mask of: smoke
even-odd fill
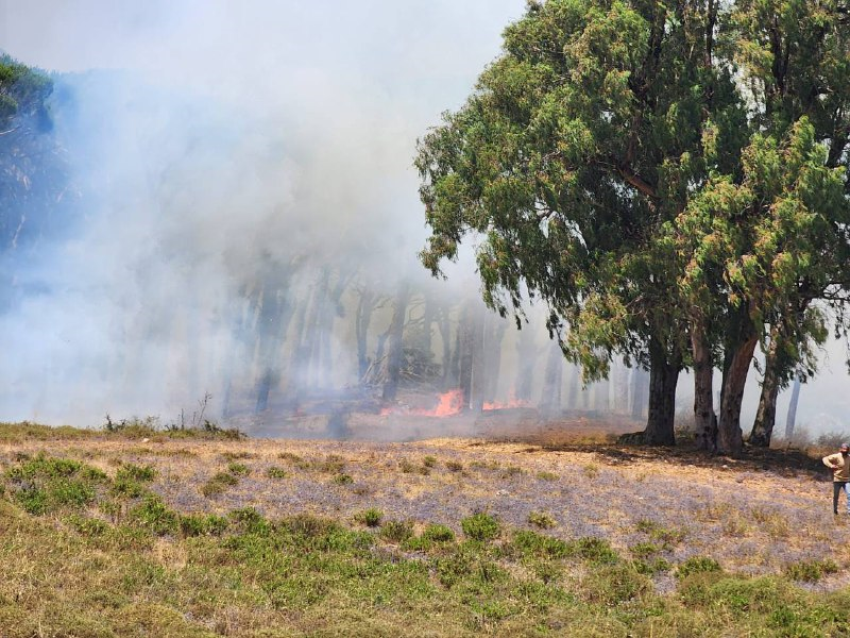
[[[14,281],[21,292],[12,310],[0,316],[0,347],[6,355],[0,370],[0,419],[94,425],[106,415],[175,415],[210,392],[219,411],[228,388],[250,394],[267,360],[284,359],[269,369],[273,386],[302,382],[339,388],[356,382],[358,365],[352,314],[357,302],[352,290],[365,285],[390,299],[403,279],[451,304],[480,296],[473,264],[468,260],[451,269],[448,283],[432,282],[415,257],[427,236],[412,163],[415,140],[438,122],[441,111],[458,108],[473,88],[477,75],[499,52],[501,29],[524,12],[524,0],[372,0],[356,3],[207,0],[77,0],[0,0],[0,48],[23,62],[57,74],[52,106],[56,135],[71,162],[69,206],[37,249],[16,255]],[[842,357],[831,355],[829,372],[803,389],[798,422],[821,428],[819,412],[842,414],[847,406],[837,390]],[[322,299],[333,323],[295,344],[298,324],[310,321],[307,299]],[[500,395],[509,395],[524,357],[505,345]],[[323,338],[334,359],[321,370],[297,355]],[[540,396],[546,347],[542,327],[534,326],[538,362],[531,370]],[[389,305],[376,311],[370,345],[389,322]],[[746,409],[754,413],[756,383],[753,377]],[[333,289],[347,282],[342,299],[333,303]],[[680,398],[685,410],[689,387],[683,378]]]
[[[0,0],[0,47],[12,56],[55,73],[56,88],[51,107],[57,137],[70,160],[73,204],[53,225],[52,240],[16,257],[14,279],[22,293],[12,312],[0,316],[1,345],[11,363],[0,370],[2,418],[93,424],[107,414],[171,414],[231,381],[251,387],[258,346],[235,329],[275,289],[291,303],[311,296],[325,276],[330,285],[352,272],[390,295],[402,277],[431,286],[415,255],[424,243],[425,231],[412,163],[415,139],[439,119],[439,111],[460,105],[481,68],[498,53],[500,29],[523,11],[522,2],[327,3],[195,1],[134,3],[91,0],[75,3],[40,1],[22,3]],[[343,327],[329,333],[334,385],[356,381],[356,355]],[[440,291],[446,295],[478,295],[471,277],[457,277]],[[310,370],[289,369],[289,376],[305,376]]]

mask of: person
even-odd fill
[[[833,508],[834,514],[838,515],[838,508],[839,494],[843,490],[847,499],[847,511],[850,516],[850,492],[848,492],[848,482],[850,482],[850,445],[844,443],[839,447],[839,452],[827,456],[822,459],[824,464],[828,467],[833,470]]]

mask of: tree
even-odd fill
[[[650,401],[645,440],[655,444],[674,444],[674,397],[679,373],[686,364],[687,342],[685,303],[679,294],[675,247],[660,231],[686,207],[691,184],[704,179],[705,165],[700,161],[703,125],[709,118],[735,125],[728,104],[736,95],[729,70],[705,64],[705,47],[710,48],[714,25],[699,11],[700,3],[664,2],[620,2],[551,0],[545,3],[530,3],[525,17],[505,30],[505,52],[480,77],[476,91],[458,112],[444,115],[444,123],[421,140],[416,164],[424,181],[420,191],[432,233],[421,259],[437,275],[441,260],[456,258],[459,243],[468,232],[479,233],[478,265],[487,304],[504,314],[510,305],[520,315],[523,287],[551,308],[549,327],[568,358],[583,365],[586,381],[605,376],[614,352],[650,370]],[[711,100],[698,88],[703,84],[712,86]]]
[[[0,55],[0,261],[9,260],[11,255],[36,244],[37,240],[54,230],[51,226],[55,211],[72,198],[68,192],[68,176],[64,152],[55,139],[48,101],[53,89],[53,82],[45,73],[25,66],[4,55]],[[11,286],[17,268],[10,264],[0,269],[4,273],[0,282],[0,309],[11,302]]]
[[[531,3],[525,17],[505,31],[505,52],[481,75],[475,94],[420,143],[417,164],[423,179],[421,193],[432,234],[422,255],[425,265],[438,274],[441,259],[455,257],[461,240],[470,230],[482,236],[477,260],[487,303],[503,313],[519,309],[521,285],[550,305],[550,328],[568,357],[583,364],[586,381],[606,376],[613,353],[650,370],[650,395],[645,442],[672,445],[674,400],[679,371],[695,368],[695,416],[702,431],[712,432],[717,421],[717,449],[735,455],[744,447],[740,416],[746,380],[757,346],[770,349],[772,331],[784,344],[817,343],[823,333],[817,300],[844,304],[848,288],[848,138],[850,134],[850,61],[846,9],[842,3],[793,0],[608,2],[600,0],[551,0]],[[716,366],[722,369],[719,414],[714,416],[712,377]],[[792,363],[798,363],[804,351],[787,347]],[[774,369],[766,378],[768,386],[785,374]]]

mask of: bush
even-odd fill
[[[337,475],[333,479],[333,483],[339,485],[347,485],[353,483],[353,479],[350,475],[342,473]]]
[[[696,573],[701,573],[722,572],[721,566],[715,559],[708,557],[697,556],[688,559],[679,565],[676,574],[680,579]]]
[[[556,524],[555,520],[547,514],[542,512],[531,512],[527,518],[528,523],[542,529],[548,529],[554,527]]]
[[[246,465],[239,463],[232,463],[228,465],[228,472],[236,476],[245,476],[249,475],[251,471]]]
[[[179,516],[171,510],[160,500],[154,496],[149,496],[144,501],[129,512],[128,517],[129,521],[148,530],[155,535],[162,536],[176,533],[179,526]]]
[[[277,467],[271,467],[267,469],[266,474],[267,477],[273,479],[282,479],[287,478],[288,474],[283,468]]]
[[[157,472],[155,468],[151,466],[139,466],[132,464],[123,464],[116,473],[116,481],[127,481],[150,482],[156,477]]]
[[[354,520],[359,523],[371,527],[376,527],[380,526],[384,513],[377,509],[371,508],[359,513],[354,516]]]
[[[461,462],[454,460],[450,460],[445,462],[445,467],[451,472],[461,472],[463,469],[463,465]]]
[[[229,487],[238,484],[238,479],[232,474],[223,472],[219,472],[213,476],[210,480],[201,487],[201,493],[206,497],[217,495],[223,492]]]
[[[478,513],[461,521],[462,528],[465,535],[473,540],[482,541],[490,540],[499,536],[500,532],[500,523],[493,517],[484,513]]]
[[[826,574],[836,573],[838,570],[838,566],[833,560],[813,560],[811,561],[802,561],[787,565],[783,571],[791,580],[802,581],[812,583],[817,582]]]
[[[413,533],[413,528],[412,523],[405,521],[388,521],[382,525],[380,533],[381,537],[390,542],[402,542],[412,537]]]
[[[191,514],[179,516],[179,526],[181,534],[185,537],[193,537],[209,535],[214,536],[220,536],[227,528],[229,523],[227,519],[223,517],[215,515]]]
[[[428,541],[439,543],[444,543],[453,541],[456,538],[454,532],[446,526],[438,524],[428,524],[422,534],[422,538]]]

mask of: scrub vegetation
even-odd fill
[[[403,444],[159,436],[143,443],[120,433],[54,429],[52,437],[33,425],[1,425],[0,430],[0,623],[4,638],[150,636],[842,636],[850,634],[850,551],[844,541],[850,522],[831,513],[828,473],[817,470],[817,455],[777,450],[758,459],[733,460],[700,454],[627,447],[605,441],[441,439]],[[404,471],[409,466],[431,471]]]

